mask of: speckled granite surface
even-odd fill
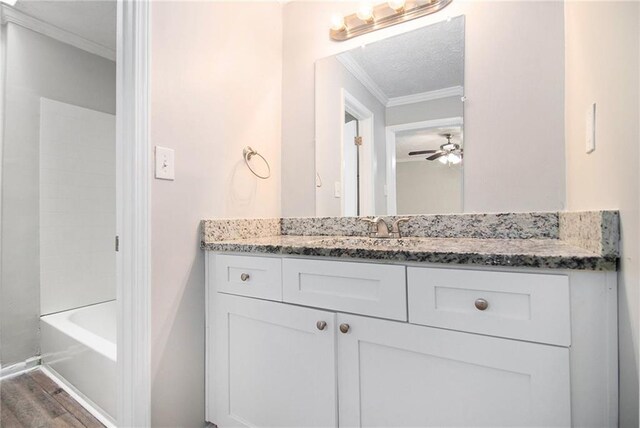
[[[271,219],[227,219],[205,220],[201,221],[201,243],[230,239],[237,239],[271,236],[276,236],[281,234],[281,219],[277,218]]]
[[[545,239],[554,239],[559,237],[559,224],[558,213],[510,213],[506,214],[467,214],[445,215],[426,215],[406,216],[411,220],[400,225],[403,236],[418,237],[447,238],[465,238],[528,239],[532,238]],[[282,235],[311,236],[367,236],[368,225],[356,217],[318,217],[314,218],[282,218]],[[381,216],[389,225],[401,216]]]
[[[476,214],[423,216],[411,216],[411,220],[403,226],[403,232],[406,237],[399,240],[367,238],[367,225],[355,218],[303,218],[228,220],[206,220],[202,222],[202,249],[214,251],[260,253],[437,263],[598,270],[615,270],[617,266],[618,212],[603,211],[583,213]],[[395,217],[385,217],[390,221]]]
[[[617,257],[619,254],[619,213],[616,211],[599,211],[595,212],[563,212],[559,213],[559,219],[560,231],[559,238],[571,244],[602,255]]]

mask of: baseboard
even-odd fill
[[[41,371],[51,379],[84,408],[103,424],[108,428],[116,428],[116,421],[85,395],[67,381],[53,369],[47,365],[44,364],[40,366]]]
[[[41,356],[36,356],[28,359],[23,362],[17,363],[4,367],[0,368],[0,380],[12,377],[28,372],[37,368],[41,363]]]

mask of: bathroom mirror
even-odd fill
[[[464,152],[463,126],[464,76],[464,16],[459,16],[316,61],[315,68],[316,170],[316,216],[351,216],[449,213],[462,212]]]

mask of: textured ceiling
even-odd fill
[[[106,47],[112,50],[116,50],[116,1],[80,0],[69,1],[61,0],[48,0],[44,1],[36,0],[18,0],[15,8],[29,15]]]
[[[429,155],[419,156],[408,156],[409,151],[426,150],[438,150],[442,144],[446,143],[446,138],[440,134],[451,133],[453,136],[451,141],[458,144],[462,145],[462,130],[460,126],[454,127],[446,127],[425,129],[419,130],[404,131],[396,133],[396,161],[399,162],[410,160],[423,159]]]
[[[404,96],[451,87],[464,85],[464,18],[463,16],[440,22],[406,33],[351,50],[347,53],[352,57],[380,88],[388,98]]]

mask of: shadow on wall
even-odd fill
[[[227,187],[229,190],[227,198],[227,212],[234,216],[244,216],[247,212],[251,212],[251,208],[255,205],[258,178],[251,173],[245,164],[243,160],[239,160],[234,166],[228,180]]]
[[[204,346],[205,326],[204,256],[204,252],[197,251],[187,277],[182,284],[175,284],[181,292],[172,309],[171,316],[166,319],[161,328],[164,345],[161,350],[156,348],[155,354],[163,356],[152,373],[151,387],[152,393],[152,427],[204,427],[205,411],[204,395],[205,383],[205,350]],[[194,392],[177,397],[173,390]],[[168,348],[172,352],[164,352]],[[200,357],[194,359],[194,354]],[[174,405],[166,405],[170,402]]]

